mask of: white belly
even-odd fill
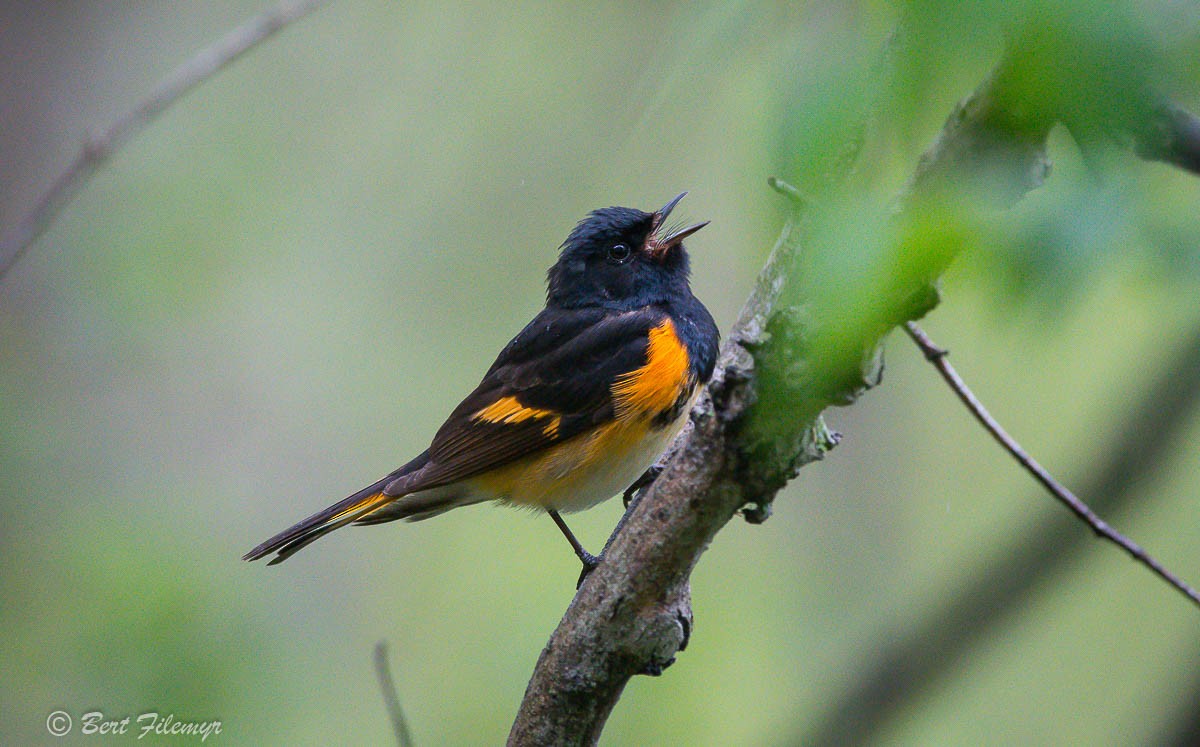
[[[679,433],[687,420],[691,402],[676,420],[664,428],[656,428],[641,420],[626,422],[615,421],[586,434],[576,437],[488,474],[468,480],[478,500],[494,499],[516,505],[567,512],[583,510],[621,493],[654,464]]]

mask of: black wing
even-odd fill
[[[429,450],[429,462],[412,481],[400,481],[385,492],[409,492],[442,485],[490,470],[568,439],[613,418],[612,384],[618,377],[645,365],[649,331],[661,322],[665,313],[654,309],[617,313],[594,309],[578,310],[547,309],[542,312],[504,349],[476,389],[454,410],[435,436]]]
[[[327,533],[354,521],[373,523],[373,516],[385,521],[411,514],[385,515],[389,506],[399,495],[439,487],[486,471],[568,439],[614,417],[611,386],[618,377],[645,364],[649,331],[663,318],[663,312],[647,310],[618,314],[596,310],[547,310],[538,315],[502,352],[477,388],[458,406],[437,433],[429,450],[383,479],[278,534],[247,553],[244,559],[255,560],[277,551],[275,564]]]

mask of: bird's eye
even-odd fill
[[[609,248],[608,253],[608,260],[615,264],[621,264],[627,261],[631,255],[631,250],[627,245],[618,243]]]

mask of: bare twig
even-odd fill
[[[85,182],[126,142],[187,93],[277,32],[324,4],[325,0],[287,0],[233,30],[175,70],[154,90],[132,110],[103,131],[88,138],[71,164],[61,173],[28,213],[0,238],[0,280],[61,210],[74,197]]]
[[[384,700],[393,728],[397,743],[399,747],[411,747],[412,740],[390,670],[388,661],[387,644],[385,640],[380,640],[375,647],[375,668]]]
[[[990,414],[967,386],[947,359],[948,352],[936,346],[916,323],[910,321],[905,324],[906,332],[973,415],[1003,448],[1058,500],[1079,518],[1089,525],[1097,535],[1114,543],[1200,607],[1200,594],[1172,573],[1137,544],[1113,528],[1092,511],[1090,507],[1059,482],[1018,444]]]
[[[1012,532],[1006,546],[993,548],[975,560],[976,572],[966,572],[956,587],[948,591],[937,605],[927,607],[916,621],[896,621],[884,634],[876,635],[858,675],[791,742],[818,747],[876,742],[890,720],[924,698],[947,674],[956,671],[964,653],[1018,616],[1033,598],[1071,568],[1086,549],[1097,547],[1089,535],[1080,532],[1073,514],[1058,511],[1030,518]],[[1176,343],[1177,353],[1152,376],[1147,376],[1136,401],[1120,421],[1120,428],[1108,438],[1108,445],[1085,460],[1091,465],[1082,494],[1088,495],[1094,510],[1115,516],[1137,500],[1138,489],[1170,457],[1200,408],[1200,326]]]

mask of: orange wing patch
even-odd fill
[[[515,396],[506,396],[474,414],[471,419],[484,422],[505,424],[523,422],[530,419],[540,419],[544,418],[548,420],[542,429],[545,435],[552,438],[556,437],[561,423],[561,416],[554,411],[524,406]]]
[[[618,420],[635,416],[654,417],[671,409],[685,392],[689,368],[688,352],[678,337],[673,322],[668,318],[650,331],[646,363],[638,369],[619,376],[611,388]]]

